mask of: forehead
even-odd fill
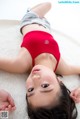
[[[50,105],[50,107],[58,103],[60,92],[60,90],[58,90],[55,94],[54,91],[43,93],[39,93],[35,94],[32,96],[28,98],[28,102],[34,107],[48,107],[48,109]]]

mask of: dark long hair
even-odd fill
[[[56,106],[51,107],[51,109],[39,108],[35,109],[28,103],[27,96],[26,97],[27,103],[27,107],[28,115],[30,119],[76,119],[77,117],[77,110],[75,104],[75,103],[71,97],[70,96],[70,92],[63,83],[60,83],[61,91],[62,95],[59,97],[59,101],[60,103]]]

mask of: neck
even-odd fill
[[[42,65],[47,67],[54,71],[55,69],[56,64],[55,61],[51,60],[53,59],[47,58],[41,58],[43,59],[40,58],[35,60],[35,65]]]
[[[47,67],[51,69],[52,70],[54,70],[52,64],[48,63],[50,62],[43,62],[45,61],[34,64],[36,65],[42,65]]]

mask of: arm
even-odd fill
[[[28,71],[31,66],[31,60],[32,62],[30,54],[28,52],[25,48],[21,48],[20,52],[19,52],[18,56],[17,56],[14,58],[0,58],[0,70],[2,70],[13,73],[23,73],[27,71]]]
[[[80,66],[74,66],[67,63],[61,58],[60,59],[56,72],[57,73],[61,75],[69,75],[80,74]]]

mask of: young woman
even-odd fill
[[[21,45],[21,49],[18,56],[16,58],[12,59],[4,58],[0,58],[0,69],[6,71],[15,73],[19,73],[30,72],[29,76],[26,81],[26,85],[27,91],[26,97],[28,109],[28,114],[30,118],[31,119],[76,119],[77,115],[77,111],[75,106],[75,102],[80,102],[80,88],[78,88],[74,91],[70,92],[64,85],[62,82],[55,74],[65,75],[80,74],[80,66],[73,66],[66,63],[62,58],[60,53],[58,44],[57,43],[53,37],[50,32],[51,28],[49,23],[44,16],[50,10],[51,6],[51,4],[47,2],[48,3],[43,3],[38,5],[27,11],[26,15],[23,17],[20,30],[23,35],[23,40]]]

